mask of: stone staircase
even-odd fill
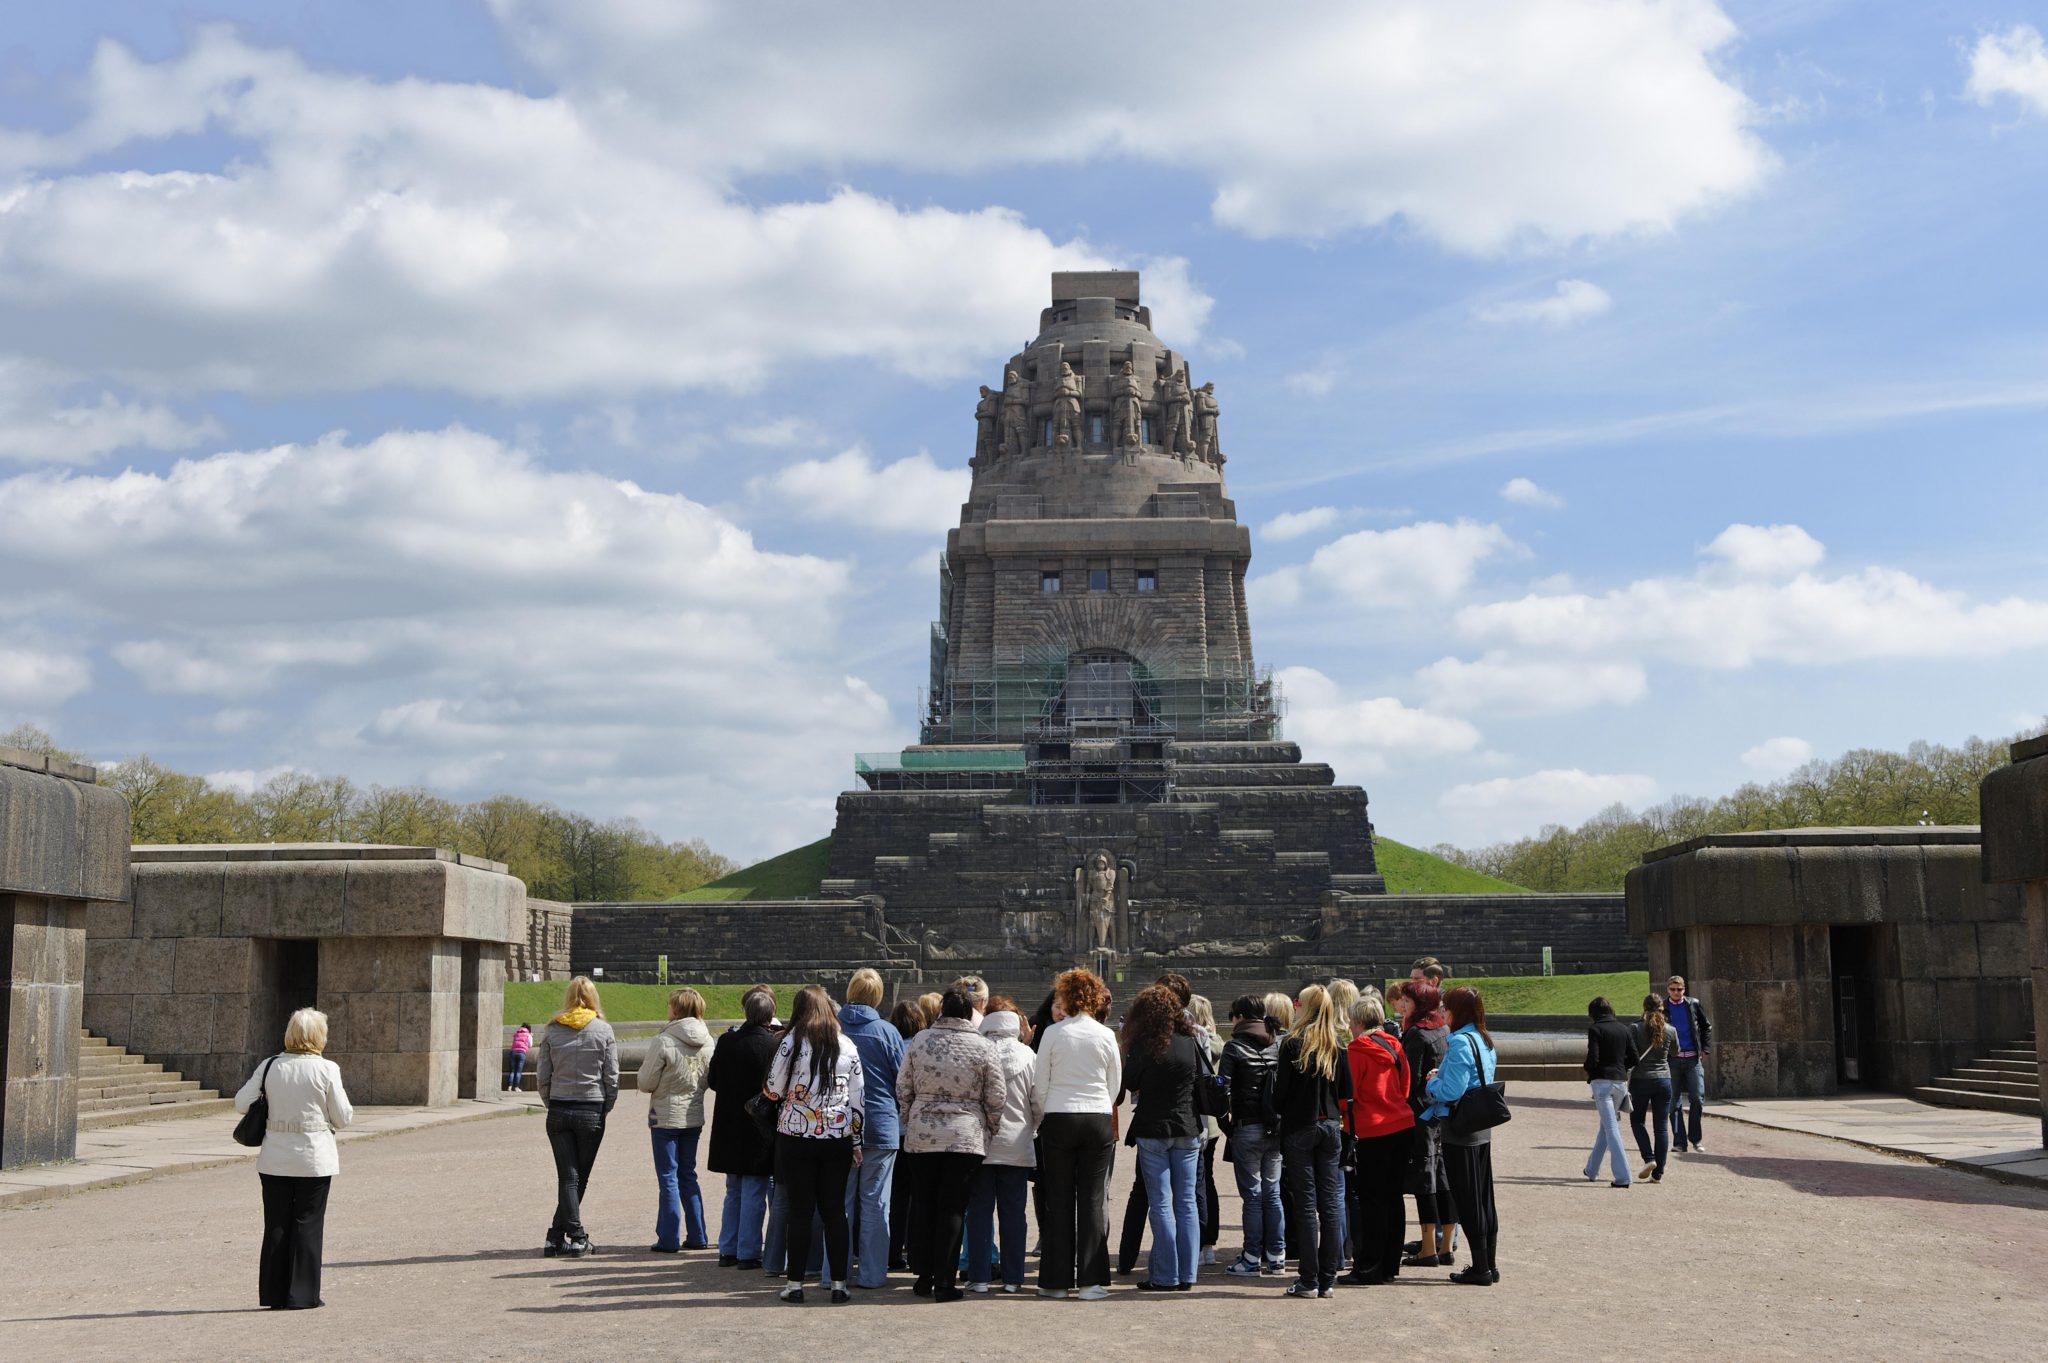
[[[1928,1086],[1916,1088],[1912,1096],[1921,1101],[1939,1105],[1996,1111],[2025,1116],[2039,1116],[2042,1110],[2036,1041],[2032,1037],[1990,1051],[1988,1055]]]
[[[233,1101],[198,1084],[88,1032],[80,1033],[80,1076],[78,1092],[78,1127],[81,1131],[165,1119],[233,1111]]]

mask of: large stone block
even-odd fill
[[[344,932],[347,876],[355,863],[333,860],[291,860],[264,862],[229,862],[220,865],[224,902],[221,930],[226,934],[274,938],[328,938]]]
[[[136,996],[132,1007],[130,1048],[153,1058],[178,1053],[206,1053],[212,1050],[213,1001],[204,995],[155,994]]]
[[[201,993],[245,998],[252,985],[252,941],[239,937],[185,937],[175,943],[173,991],[184,994]]]
[[[222,930],[223,868],[212,864],[143,864],[137,867],[135,878],[135,932],[140,938],[218,937]]]
[[[395,1043],[386,1049],[405,1051],[455,1051],[461,1046],[461,1014],[462,996],[456,992],[407,993],[399,998],[398,1025]]]
[[[130,898],[127,849],[128,810],[120,795],[89,783],[0,763],[0,891],[84,901]]]
[[[439,937],[444,932],[451,875],[462,869],[451,863],[436,861],[358,863],[349,867],[344,930],[352,936],[403,937]]]
[[[174,986],[176,939],[109,938],[89,941],[86,958],[86,986],[88,994],[152,995],[171,992]]]
[[[2014,883],[2048,878],[2048,757],[2023,758],[2016,749],[2013,764],[1991,772],[1979,786],[1986,879],[1995,883]]]

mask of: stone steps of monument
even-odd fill
[[[1930,1085],[1914,1089],[1913,1096],[1920,1101],[1941,1105],[2004,1112],[2029,1116],[2038,1115],[2042,1109],[2036,1046],[2032,1038],[1992,1048],[1984,1059],[1975,1060]]]
[[[154,1120],[232,1112],[233,1101],[143,1057],[84,1031],[80,1035],[80,1080],[77,1105],[79,1130],[91,1130]]]

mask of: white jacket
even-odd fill
[[[1020,1041],[1016,1013],[1006,1012],[987,1014],[980,1028],[994,1045],[997,1062],[1005,1080],[1005,1099],[997,1131],[987,1142],[984,1164],[1030,1168],[1035,1166],[1033,1138],[1037,1124],[1031,1109],[1036,1055]]]
[[[1032,1107],[1035,1120],[1054,1113],[1111,1114],[1121,1093],[1122,1065],[1115,1032],[1091,1016],[1079,1015],[1049,1025],[1040,1036],[1035,1062]]]
[[[318,1055],[287,1052],[270,1060],[267,1078],[260,1062],[235,1097],[236,1112],[245,1114],[258,1096],[259,1080],[269,1100],[269,1122],[257,1162],[258,1174],[298,1177],[331,1177],[339,1171],[334,1131],[346,1127],[354,1117],[337,1064]]]

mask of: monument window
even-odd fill
[[[1089,443],[1096,445],[1100,445],[1106,442],[1106,427],[1105,418],[1102,414],[1097,413],[1089,415]]]
[[[1149,445],[1158,443],[1155,418],[1149,414],[1142,416],[1142,443]]]
[[[1136,590],[1141,593],[1156,591],[1156,569],[1150,568],[1139,568],[1136,573]]]
[[[1061,573],[1057,570],[1041,570],[1041,592],[1049,594],[1061,592]]]
[[[1107,568],[1091,568],[1088,575],[1089,591],[1104,592],[1109,590],[1109,576]]]

